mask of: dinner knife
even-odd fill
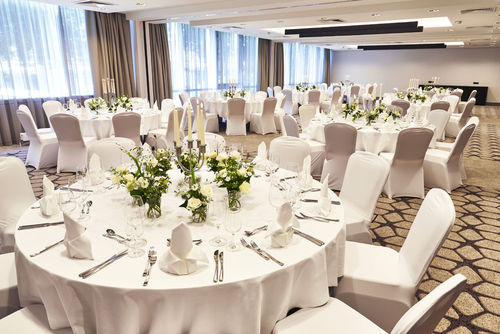
[[[312,203],[316,203],[319,201],[316,199],[301,199],[301,201],[306,202]],[[342,204],[339,202],[341,201],[333,201],[332,199],[331,204],[338,205]]]
[[[114,255],[108,259],[101,263],[79,274],[80,277],[84,279],[94,274],[103,268],[120,258],[127,254],[128,250],[129,249],[127,249],[123,251]]]
[[[61,222],[44,223],[27,225],[22,225],[18,227],[18,230],[23,230],[36,228],[53,226],[60,225],[64,224],[64,221],[59,221]]]
[[[312,236],[293,228],[294,233],[306,239],[319,246],[323,246],[325,243],[322,241]]]
[[[45,252],[54,247],[64,242],[64,239],[57,241],[57,242],[46,247],[40,251],[39,251],[35,253],[30,254],[30,257],[34,257]]]
[[[85,190],[71,187],[64,186],[59,189],[63,190],[67,190],[79,192],[92,192],[94,191],[89,189]]]

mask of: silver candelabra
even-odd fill
[[[204,158],[206,151],[206,145],[201,145],[201,141],[197,138],[197,147],[199,154],[197,154],[197,159],[195,164],[190,163],[189,168],[185,167],[182,163],[181,157],[182,153],[182,145],[178,146],[174,143],[177,159],[178,159],[180,168],[185,172],[189,172],[191,175],[195,172],[200,170],[203,165],[205,160]],[[190,161],[191,159],[194,148],[193,145],[194,140],[187,140],[187,145],[189,157]],[[192,186],[193,182],[192,176],[189,179],[190,186]]]

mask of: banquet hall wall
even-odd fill
[[[333,70],[333,82],[345,80],[347,75],[355,82],[382,82],[384,91],[389,92],[395,87],[401,89],[408,86],[409,78],[419,78],[422,85],[435,76],[440,77],[440,83],[444,85],[472,85],[475,81],[479,82],[479,86],[488,86],[487,103],[500,103],[500,48],[451,48],[449,49],[400,50],[368,51],[334,51]]]

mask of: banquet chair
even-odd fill
[[[374,87],[375,86],[371,84],[367,84],[367,86],[366,90],[367,94],[372,95],[373,93]]]
[[[328,85],[326,83],[322,83],[318,86],[320,86],[320,90],[323,91],[327,91],[328,89]]]
[[[283,117],[283,124],[284,131],[282,131],[283,136],[290,136],[299,138],[299,128],[295,118],[288,114]]]
[[[11,253],[0,254],[0,324],[4,317],[14,312],[20,308],[20,304],[17,285],[17,276],[15,264],[15,257],[14,252],[9,252]],[[0,325],[0,333],[7,333],[1,329]]]
[[[326,113],[330,113],[332,108],[337,108],[339,104],[341,95],[341,91],[338,87],[333,90],[331,101],[324,101],[320,103],[320,107],[323,112]]]
[[[277,99],[273,97],[274,98],[266,98],[264,101],[263,109],[262,113],[254,113],[251,115],[250,130],[253,132],[263,135],[269,133],[276,133],[276,129],[274,117],[275,113],[275,109],[277,101]]]
[[[26,209],[35,202],[35,199],[26,168],[21,160],[15,157],[0,157],[0,253],[11,252],[14,250],[14,234],[16,225],[18,220]]]
[[[335,298],[330,298],[325,305],[318,307],[301,309],[277,323],[272,334],[301,334],[309,332],[313,328],[315,333],[329,333],[348,334],[352,333],[375,334],[388,334],[384,330],[345,303]],[[431,334],[451,307],[460,293],[466,288],[466,277],[461,274],[456,274],[439,285],[404,313],[390,332],[390,334]]]
[[[122,137],[131,139],[135,142],[136,146],[142,146],[140,135],[141,115],[135,112],[124,112],[116,114],[112,117],[112,120],[115,137]]]
[[[279,168],[290,169],[289,166],[293,165],[298,169],[293,172],[301,172],[303,165],[303,160],[311,153],[309,144],[303,140],[299,138],[291,136],[282,136],[274,139],[270,142],[269,151],[269,158],[279,165]]]
[[[263,100],[268,97],[266,92],[262,91],[257,91],[255,94],[255,99],[258,100]]]
[[[391,199],[394,197],[413,197],[424,198],[424,185],[423,162],[426,153],[434,133],[431,129],[425,128],[408,128],[399,132],[397,140],[395,152],[393,153],[383,152],[379,155],[386,160],[390,165],[389,175],[385,184],[383,192]]]
[[[431,104],[430,108],[431,112],[433,110],[439,109],[437,110],[443,110],[448,111],[450,106],[450,103],[447,101],[442,100],[440,101],[436,101]]]
[[[424,94],[428,97],[426,98],[432,99],[435,94],[436,93],[432,90],[430,91],[424,91]]]
[[[316,113],[316,108],[314,105],[307,104],[303,105],[299,108],[299,115],[301,123],[301,126],[303,130],[308,127],[311,120],[315,117]]]
[[[64,113],[59,113],[51,116],[51,122],[57,137],[59,145],[57,160],[57,173],[65,171],[72,172],[81,171],[85,169],[87,165],[87,147],[91,142],[95,141],[95,137],[83,137],[81,132],[80,125],[78,118],[72,115]]]
[[[457,106],[457,113],[459,113],[459,114],[463,112],[468,101],[469,101],[476,96],[477,92],[476,90],[471,91],[471,92],[467,101],[460,101]]]
[[[355,152],[357,135],[357,131],[354,126],[344,123],[331,123],[324,126],[325,142],[325,151],[326,155],[322,170],[321,183],[328,174],[329,176],[328,184],[330,189],[340,190],[342,186],[348,160],[351,155]]]
[[[336,297],[375,323],[386,331],[391,331],[397,322],[414,303],[416,290],[422,278],[434,257],[449,233],[455,220],[455,207],[449,195],[443,189],[431,189],[427,194],[420,207],[401,248],[398,253],[393,248],[346,241],[344,275],[335,291]]]
[[[358,152],[352,154],[348,160],[340,193],[340,199],[344,208],[344,215],[346,227],[347,240],[365,243],[372,243],[369,229],[378,199],[381,193],[389,172],[390,167],[384,159],[377,155],[369,152]]]
[[[281,93],[282,89],[280,86],[274,86],[273,89],[274,97],[277,97],[278,94]]]
[[[50,100],[52,101],[47,101],[42,104],[42,107],[52,129],[52,123],[51,125],[50,117],[55,114],[64,112],[64,109],[62,105],[59,101],[55,100]]]
[[[308,92],[308,104],[310,105],[314,105],[316,109],[314,110],[319,110],[320,102],[321,91],[314,89]]]
[[[241,98],[233,98],[228,100],[227,105],[228,103],[228,116],[226,130],[226,135],[246,135],[246,130],[245,107],[245,100]]]
[[[191,118],[192,122],[194,118],[194,113],[195,111],[191,108],[191,104],[190,101],[188,101],[183,104],[183,116],[180,124],[181,124],[180,130],[181,129],[187,132],[188,128],[188,120],[189,120],[188,116],[189,110],[191,113]]]
[[[409,102],[405,100],[398,99],[393,101],[392,100],[391,105],[393,105],[399,107],[402,109],[401,117],[405,116],[406,115],[408,110],[410,107],[410,102]]]
[[[187,92],[181,92],[179,95],[179,100],[181,104],[181,106],[184,106],[186,102],[187,104],[189,101],[189,96]]]
[[[58,142],[55,133],[51,132],[47,133],[47,132],[40,133],[37,129],[32,116],[31,113],[24,110],[17,109],[16,114],[24,130],[25,130],[30,142],[26,159],[26,164],[35,167],[36,169],[56,166],[57,162]]]
[[[293,115],[298,113],[298,108],[297,104],[293,102],[293,94],[291,90],[289,89],[284,89],[280,92],[285,95],[285,103],[283,108],[284,108],[285,113],[289,115]]]
[[[454,95],[459,97],[459,99],[460,101],[463,94],[463,90],[458,88],[455,89],[449,94]]]
[[[205,133],[206,152],[211,152],[215,151],[216,152],[220,152],[224,150],[226,146],[226,142],[223,136],[213,133]]]
[[[362,87],[358,85],[354,85],[350,87],[350,93],[348,99],[349,103],[358,103],[357,98],[359,96],[361,88]]]
[[[435,128],[433,137],[431,141],[431,147],[435,146],[438,139],[440,141],[444,139],[444,131],[449,118],[449,114],[447,109],[434,109],[429,112],[428,116],[428,120]]]
[[[51,127],[47,128],[38,128],[31,112],[29,108],[24,104],[19,104],[18,109],[27,113],[32,120],[35,127],[35,130],[40,134],[54,134],[53,130]],[[23,132],[21,133],[20,134],[20,139],[23,141],[29,141],[29,139],[27,133]]]
[[[181,129],[181,124],[182,116],[184,111],[183,108],[177,107],[168,112],[168,117],[167,128],[162,128],[151,130],[147,133],[146,143],[152,147],[159,148],[173,148],[174,138],[174,112],[177,112],[178,116],[179,129]],[[184,135],[184,131],[180,131],[180,139],[182,139]]]
[[[15,312],[0,320],[0,333],[10,334],[8,333],[25,334],[69,334],[73,333],[70,327],[54,330],[51,329],[49,324],[44,306],[40,304],[32,304]]]
[[[463,167],[462,156],[464,150],[478,123],[478,119],[475,117],[471,119],[470,123],[461,129],[454,142],[450,151],[446,151],[437,149],[429,149],[426,154],[423,167],[424,167],[424,182],[426,187],[439,187],[445,190],[449,193],[453,190],[463,185],[462,181]]]
[[[171,111],[175,108],[175,103],[173,99],[167,98],[162,100],[161,105],[161,115],[162,113],[161,120],[161,128],[167,128],[168,124],[168,116]]]
[[[192,128],[193,126],[193,132],[197,132],[198,115],[197,111],[199,106],[201,112],[203,112],[204,122],[204,127],[205,131],[213,132],[217,133],[219,131],[219,127],[217,114],[213,113],[206,113],[206,105],[204,101],[200,98],[196,97],[191,97],[190,102],[193,113],[194,118]]]
[[[372,95],[365,95],[360,97],[361,100],[362,98],[363,109],[366,111],[373,110],[374,105],[373,103],[373,99]]]
[[[459,134],[460,129],[464,127],[468,120],[472,115],[472,111],[477,99],[473,98],[468,101],[463,112],[460,114],[452,114],[449,119],[447,124],[445,130],[446,135],[450,137],[455,137]]]
[[[88,150],[88,159],[90,160],[93,154],[97,154],[101,161],[101,166],[104,170],[108,170],[113,167],[114,168],[133,162],[125,152],[129,151],[136,147],[135,143],[132,139],[121,137],[112,137],[99,140],[89,145]]]
[[[274,121],[276,129],[276,130],[280,132],[283,131],[282,124],[282,119],[285,114],[284,108],[286,101],[286,96],[280,92],[281,93],[278,93],[276,97],[278,102],[277,102],[274,113]]]
[[[273,89],[270,87],[267,88],[267,93],[268,97],[273,97]]]
[[[460,101],[458,96],[454,95],[450,95],[443,98],[444,100],[449,102],[450,104],[450,106],[448,110],[450,115],[451,116],[454,112],[459,102]]]

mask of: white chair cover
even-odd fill
[[[323,166],[321,178],[321,183],[328,174],[329,176],[329,188],[336,190],[340,190],[342,186],[347,163],[351,155],[355,152],[357,135],[357,131],[355,127],[345,123],[331,123],[324,126],[325,140],[325,149],[326,157]]]
[[[298,125],[296,121],[292,116],[287,114],[283,118],[284,128],[283,135],[286,136],[290,136],[299,138],[299,130]]]
[[[410,107],[410,102],[403,100],[398,99],[391,102],[391,105],[396,106],[402,109],[402,113],[401,116],[405,116],[406,115],[408,110]]]
[[[284,109],[285,113],[289,115],[293,115],[298,113],[298,108],[297,104],[293,102],[293,94],[291,90],[289,89],[284,89],[280,92],[285,95],[285,100]]]
[[[317,111],[319,109],[320,101],[321,91],[315,89],[308,91],[308,104],[313,105],[317,108],[316,109]]]
[[[191,111],[191,119],[193,123],[194,118],[194,114],[195,114],[191,107],[190,101],[183,103],[183,110],[184,108],[181,124],[181,128],[179,129],[188,130],[188,113],[190,109]]]
[[[241,98],[234,98],[228,100],[228,116],[226,130],[226,135],[246,135],[245,107],[245,100]]]
[[[282,89],[280,86],[275,86],[273,87],[274,97],[277,97],[278,94],[281,93]]]
[[[436,101],[431,104],[430,108],[431,112],[433,110],[439,109],[440,110],[444,110],[448,112],[450,106],[450,102],[442,100],[440,101]]]
[[[280,92],[280,93],[277,94],[276,99],[277,97],[277,102],[274,113],[274,120],[275,126],[277,131],[283,131],[282,126],[282,119],[285,114],[284,105],[285,107],[286,100],[286,96]]]
[[[291,164],[295,164],[298,169],[296,172],[301,172],[303,165],[303,161],[310,153],[310,146],[304,141],[302,139],[290,136],[282,136],[272,140],[270,144],[269,153],[269,158],[278,164],[280,168],[287,168]]]
[[[26,160],[26,165],[31,165],[37,169],[56,166],[57,162],[58,142],[55,133],[51,132],[47,133],[47,132],[40,133],[37,129],[32,116],[29,111],[18,109],[16,112],[17,116],[27,135],[30,142]]]
[[[17,286],[17,276],[16,272],[14,252],[4,254],[0,254],[0,319],[19,309],[20,305]],[[0,321],[0,333],[8,333],[8,331],[2,330],[1,319]],[[17,327],[14,327],[9,330],[13,330]]]
[[[267,93],[268,97],[273,97],[273,89],[270,87],[267,88]]]
[[[449,102],[450,104],[448,111],[449,111],[450,116],[453,114],[460,100],[458,96],[454,95],[451,95],[444,97],[444,100]]]
[[[417,286],[431,262],[452,228],[455,218],[455,209],[450,196],[440,189],[431,189],[425,198],[412,224],[407,237],[399,253],[390,248],[353,242],[346,243],[344,276],[336,289],[336,297],[352,307],[386,331],[391,331],[395,324],[414,303]]]
[[[161,112],[162,114],[161,119],[162,127],[165,127],[168,120],[168,116],[171,111],[175,108],[175,103],[173,99],[167,98],[165,99],[163,99],[161,103]]]
[[[55,114],[64,112],[64,109],[62,105],[59,101],[54,100],[52,101],[47,101],[42,104],[42,107],[48,120],[51,127],[52,127],[51,120],[50,122],[50,117]]]
[[[36,130],[39,134],[52,134],[54,135],[53,129],[51,127],[47,128],[38,128],[34,120],[31,112],[28,107],[24,104],[19,104],[18,109],[27,113],[33,122],[34,126]],[[20,132],[20,139],[23,141],[29,141],[28,135],[24,132]]]
[[[354,85],[350,87],[349,103],[353,103],[358,101],[354,101],[354,97],[360,96],[359,95],[361,87],[362,86],[357,85]]]
[[[83,170],[87,165],[87,144],[95,140],[93,137],[83,138],[82,135],[78,118],[72,115],[64,113],[59,113],[51,116],[51,122],[59,143],[59,147],[57,161],[57,172],[68,171],[74,172]]]
[[[128,138],[122,137],[114,137],[110,138],[106,138],[95,142],[89,145],[88,150],[88,158],[91,158],[93,154],[97,154],[100,158],[101,162],[101,166],[104,170],[108,170],[112,167],[116,168],[122,165],[128,164],[132,162],[131,158],[123,151],[129,151],[136,146],[134,141]]]
[[[337,86],[333,91],[331,101],[324,101],[320,103],[321,109],[322,112],[328,113],[330,112],[332,108],[338,108],[341,103],[341,89]]]
[[[463,101],[460,101],[457,106],[457,113],[463,113],[463,112],[468,101],[469,101],[476,96],[477,92],[476,90],[472,90],[470,94],[468,99],[467,102]]]
[[[53,330],[50,328],[45,309],[43,305],[39,304],[33,304],[22,309],[0,320],[0,332],[5,334],[9,333],[26,334],[30,333],[43,334],[71,334],[72,332],[70,327],[61,329]]]
[[[356,152],[351,155],[348,161],[340,194],[340,198],[344,207],[344,219],[346,226],[347,240],[367,243],[371,243],[371,237],[369,231],[369,226],[379,197],[388,175],[390,167],[384,159],[370,152]]]
[[[136,146],[142,146],[140,135],[141,115],[135,112],[124,112],[122,113],[115,114],[112,118],[114,133],[116,137],[122,137],[131,139],[135,142]]]
[[[265,98],[263,108],[263,113],[255,113],[251,115],[250,130],[254,132],[259,134],[276,133],[276,129],[274,117],[277,100],[277,98]]]
[[[35,198],[31,186],[24,164],[20,159],[13,157],[0,157],[0,253],[11,252],[14,250],[14,234],[16,225],[18,220],[22,214],[29,206],[35,202]]]
[[[431,140],[434,134],[432,130],[425,128],[409,128],[401,131],[398,136],[395,153],[381,153],[380,156],[386,160],[391,165],[389,175],[384,187],[384,192],[389,198],[405,196],[406,197],[415,197],[424,198],[424,184],[423,161]]]
[[[174,112],[177,112],[178,115],[179,129],[181,129],[181,126],[182,116],[185,109],[178,107],[169,112],[168,119],[167,129],[161,129],[151,130],[148,134],[146,142],[152,147],[161,148],[169,148],[173,149],[175,140],[174,135]],[[179,134],[181,141],[184,136],[184,132],[181,130]]]
[[[189,96],[187,92],[182,92],[179,94],[179,98],[181,105],[182,106],[183,106],[187,103],[189,102]]]
[[[430,147],[435,147],[436,140],[440,140],[444,139],[444,133],[447,122],[448,124],[449,115],[447,110],[448,108],[444,109],[434,109],[430,111],[428,117],[428,121],[435,127],[434,134],[433,138],[432,138]]]
[[[472,111],[477,99],[473,98],[467,102],[465,106],[464,110],[461,114],[451,115],[451,116],[447,124],[445,129],[446,135],[452,137],[456,137],[461,129],[464,127],[468,120],[472,115]]]
[[[310,121],[315,117],[316,112],[316,108],[314,105],[306,104],[307,105],[302,105],[299,109],[299,113],[301,124],[302,130],[306,129],[309,125]]]
[[[258,100],[263,100],[268,97],[266,92],[262,91],[257,91],[255,95],[255,99]]]

